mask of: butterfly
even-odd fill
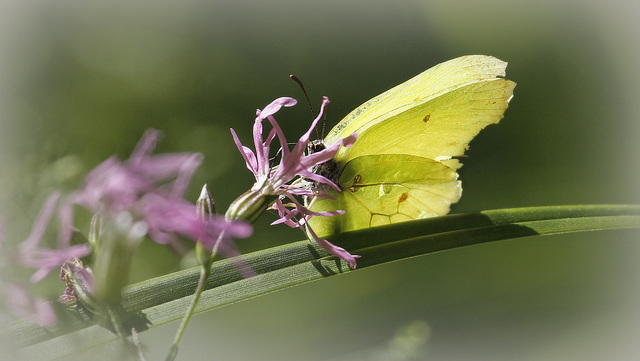
[[[453,59],[437,65],[366,102],[351,112],[330,131],[322,142],[312,143],[311,148],[319,148],[357,132],[358,138],[352,146],[341,148],[333,160],[316,167],[313,172],[326,176],[340,187],[341,193],[329,186],[316,189],[334,199],[314,197],[307,206],[311,211],[326,211],[345,210],[343,215],[310,218],[309,224],[319,236],[447,214],[451,205],[460,199],[462,190],[457,171],[462,165],[457,158],[463,156],[471,140],[484,128],[501,120],[513,95],[515,83],[504,78],[507,63],[491,56],[471,55]]]

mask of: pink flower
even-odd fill
[[[255,153],[249,148],[242,145],[235,131],[231,129],[233,139],[242,155],[248,168],[254,175],[256,181],[252,189],[234,202],[227,213],[228,217],[253,220],[269,207],[276,209],[281,218],[272,224],[284,223],[291,227],[304,228],[309,236],[315,240],[328,252],[345,260],[352,269],[356,267],[356,257],[344,249],[318,237],[308,224],[308,218],[315,216],[331,216],[345,213],[343,211],[311,212],[295,198],[300,197],[330,197],[309,189],[296,180],[303,178],[330,186],[340,191],[339,187],[327,178],[312,171],[313,167],[333,159],[341,146],[348,147],[355,142],[357,135],[355,134],[327,146],[323,150],[310,154],[306,154],[312,132],[320,120],[329,101],[324,97],[320,112],[313,121],[308,131],[303,134],[291,150],[282,130],[273,115],[283,107],[290,107],[298,103],[294,98],[284,97],[275,100],[262,110],[257,110],[253,130]],[[279,144],[280,162],[273,167],[269,158],[271,143],[277,136]],[[273,128],[263,140],[263,120],[268,120]],[[294,205],[291,209],[282,201],[287,200]]]
[[[68,258],[80,258],[88,255],[91,251],[90,245],[69,245],[70,237],[59,238],[57,248],[53,249],[40,247],[41,240],[54,214],[60,196],[60,192],[54,192],[45,202],[37,218],[30,235],[18,247],[17,259],[18,263],[37,270],[31,277],[30,282],[35,283],[41,280],[53,270],[59,268]]]
[[[117,301],[128,274],[128,261],[138,241],[145,235],[158,243],[176,245],[178,241],[177,236],[182,236],[201,243],[210,250],[217,244],[223,251],[232,250],[231,239],[248,237],[252,231],[252,227],[243,220],[228,220],[222,216],[212,215],[206,219],[201,218],[194,203],[182,199],[193,174],[201,162],[202,156],[197,153],[176,153],[151,155],[161,134],[155,130],[149,130],[144,135],[128,160],[122,162],[112,157],[101,163],[87,175],[81,188],[71,193],[62,202],[60,192],[55,192],[46,200],[29,236],[18,246],[17,253],[12,260],[21,265],[36,269],[30,279],[32,283],[40,281],[53,270],[63,268],[67,289],[61,300],[70,302],[81,293],[85,295],[81,301],[88,304],[98,293],[101,298],[98,303],[105,302],[104,296]],[[74,222],[74,207],[80,205],[94,214],[89,240],[91,244],[70,245]],[[44,235],[56,212],[61,223],[56,247],[48,248],[41,246]],[[95,279],[90,268],[81,265],[80,259],[94,251]],[[33,298],[29,307],[45,312],[47,305]],[[15,298],[24,298],[25,293],[14,287],[6,294]],[[119,267],[111,267],[112,262],[119,262]],[[103,227],[111,227],[109,232],[104,232]],[[69,287],[70,283],[77,287],[72,291]]]
[[[211,250],[218,244],[226,246],[235,238],[248,238],[252,233],[252,226],[241,220],[228,220],[221,216],[212,215],[204,220],[198,213],[195,205],[184,200],[171,197],[167,197],[153,193],[148,193],[141,198],[137,208],[148,228],[148,236],[158,243],[165,244],[173,241],[173,234],[180,234],[192,240],[201,242],[207,249]]]
[[[182,199],[193,174],[202,161],[202,155],[198,153],[175,153],[156,155],[151,155],[160,136],[160,132],[152,129],[146,132],[128,160],[121,162],[114,157],[109,158],[89,173],[85,179],[83,188],[71,194],[62,212],[68,234],[73,217],[73,205],[77,204],[100,216],[115,219],[122,211],[131,214],[135,221],[145,222],[148,237],[160,244],[174,244],[178,241],[174,235],[179,234],[192,240],[201,242],[207,247],[211,247],[223,233],[223,240],[230,241],[231,237],[244,238],[251,234],[251,227],[243,221],[227,221],[221,216],[215,216],[205,225],[198,216],[195,204]]]
[[[7,309],[16,317],[35,317],[37,321],[42,327],[49,326],[56,324],[57,320],[51,303],[38,297],[32,297],[28,292],[26,287],[12,283],[6,282],[3,286],[4,290],[5,302]]]
[[[35,317],[38,323],[43,327],[54,325],[58,321],[50,303],[38,297],[34,297],[29,294],[27,287],[10,282],[0,281],[1,289],[4,300],[4,305],[11,315],[18,317]],[[5,266],[8,260],[5,254],[1,252],[3,244],[5,240],[4,221],[0,216],[0,266]]]
[[[202,160],[202,155],[198,153],[175,153],[156,155],[151,155],[160,136],[160,131],[151,129],[146,132],[128,160],[120,163],[115,157],[109,158],[89,173],[85,179],[83,188],[73,193],[70,197],[71,203],[78,204],[96,213],[116,213],[130,210],[143,195],[152,192],[159,192],[166,196],[182,197],[194,172],[199,166]]]

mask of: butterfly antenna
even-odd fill
[[[303,92],[304,94],[310,109],[312,116],[312,118],[315,118],[315,114],[313,110],[313,108],[308,95],[303,84],[302,83],[300,79],[295,76],[295,75],[291,74],[290,77],[293,80],[297,83]],[[316,130],[316,138],[320,138],[318,132],[317,127]],[[326,122],[323,122],[323,128],[322,132],[324,135],[324,123]]]
[[[291,74],[290,77],[293,80],[297,83],[303,92],[311,111],[312,117],[315,118],[315,114],[313,110],[313,108],[308,95],[304,86],[300,79],[295,76],[296,75]],[[317,128],[316,131],[316,137],[320,139],[324,138],[326,123],[326,112],[325,112],[323,121],[322,126],[322,130],[321,137],[318,133]]]
[[[309,97],[303,84],[300,79],[295,76],[296,75],[291,74],[289,77],[297,83],[303,92],[310,108],[312,115],[313,118],[315,118],[315,116],[312,105],[310,101]]]

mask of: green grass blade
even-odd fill
[[[330,241],[362,256],[358,261],[359,269],[426,254],[494,241],[539,235],[621,228],[640,228],[640,205],[590,205],[586,206],[561,206],[506,209],[451,215],[344,233],[329,237]],[[305,240],[244,255],[237,259],[215,262],[212,267],[212,275],[196,309],[198,313],[300,284],[351,271],[344,262],[328,254],[318,246]],[[191,298],[199,277],[199,268],[193,268],[142,282],[128,287],[123,294],[123,307],[128,310],[142,311],[153,328],[180,319]],[[40,360],[44,354],[52,360],[78,351],[78,344],[88,350],[117,339],[113,334],[87,320],[75,316],[62,328],[46,331],[29,320],[18,320],[8,332],[12,339],[25,347],[20,352]],[[255,273],[254,277],[244,278],[239,270],[248,267]]]

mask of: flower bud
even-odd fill
[[[66,304],[74,303],[78,301],[91,312],[96,313],[100,309],[99,302],[96,298],[95,287],[95,280],[92,269],[84,264],[77,258],[73,258],[64,262],[60,271],[60,278],[65,282],[67,287],[63,295],[59,298],[59,302]]]
[[[199,197],[196,201],[197,215],[205,222],[211,219],[214,214],[216,214],[216,205],[214,199],[210,195],[208,191],[207,185],[205,184],[202,189]]]
[[[215,202],[210,195],[206,184],[204,184],[200,195],[196,201],[196,212],[201,221],[206,224],[212,218],[215,211]],[[208,268],[211,264],[213,256],[213,252],[205,247],[200,239],[196,246],[196,254],[198,259],[203,266]]]
[[[278,195],[268,194],[264,194],[258,190],[249,190],[241,195],[235,200],[232,203],[225,214],[226,219],[242,219],[247,221],[250,223],[254,223],[274,202],[278,200]]]

